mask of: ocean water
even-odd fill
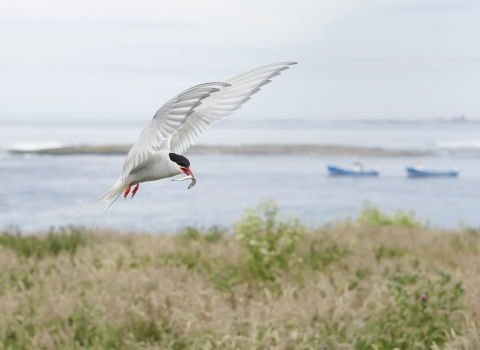
[[[389,213],[401,208],[415,211],[419,217],[430,219],[433,226],[454,227],[462,220],[471,225],[479,226],[480,172],[478,161],[467,157],[429,157],[427,164],[430,168],[446,169],[455,164],[462,170],[459,178],[411,179],[406,177],[404,167],[413,163],[411,158],[386,158],[374,157],[364,159],[366,167],[378,166],[382,174],[377,178],[344,178],[327,176],[326,164],[350,165],[349,157],[217,155],[190,155],[191,168],[198,179],[196,186],[187,191],[189,181],[173,182],[168,179],[142,184],[134,199],[120,197],[101,218],[99,226],[128,230],[155,232],[172,232],[188,225],[203,227],[214,225],[231,226],[247,207],[255,206],[264,198],[276,198],[284,213],[295,213],[308,224],[315,226],[340,218],[357,215],[364,200],[368,200]],[[3,194],[0,198],[0,226],[15,225],[28,232],[55,226],[71,224],[91,226],[95,223],[104,208],[103,202],[70,219],[68,217],[103,194],[114,184],[120,173],[124,158],[120,156],[8,156],[1,158],[0,180],[3,184]]]
[[[356,216],[365,200],[391,213],[399,209],[414,210],[419,217],[430,220],[432,226],[455,227],[462,221],[469,225],[480,226],[478,211],[480,200],[480,169],[478,147],[480,136],[478,124],[399,125],[373,125],[358,124],[323,127],[254,126],[250,128],[224,127],[206,135],[202,142],[208,144],[227,144],[280,143],[316,143],[372,146],[396,149],[435,149],[439,155],[423,158],[427,169],[450,169],[454,166],[460,167],[460,176],[456,178],[408,179],[404,169],[420,159],[405,157],[367,157],[363,159],[367,168],[378,166],[382,175],[377,178],[352,178],[328,177],[326,170],[327,165],[351,166],[351,157],[342,157],[275,155],[187,155],[191,162],[191,168],[199,181],[194,188],[187,190],[190,181],[173,182],[168,179],[142,184],[134,199],[120,197],[100,219],[105,203],[100,203],[73,218],[68,217],[104,194],[115,182],[121,173],[124,157],[96,155],[53,156],[13,155],[6,152],[0,153],[0,181],[3,185],[0,200],[0,228],[15,225],[28,232],[69,224],[93,226],[98,218],[100,227],[151,232],[172,232],[189,225],[204,227],[215,225],[231,227],[247,208],[257,205],[263,198],[277,199],[283,213],[295,213],[305,222],[313,226],[349,216]],[[36,131],[9,125],[9,132],[0,126],[0,138],[4,134],[2,148],[7,149],[19,144],[40,145],[47,142],[65,144],[88,143],[128,143],[126,134],[134,140],[139,132],[134,128],[119,127],[114,133],[102,127],[69,129],[45,128]],[[260,142],[262,132],[268,142]],[[280,138],[290,134],[290,142]],[[124,135],[117,139],[113,135]]]

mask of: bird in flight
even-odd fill
[[[173,181],[192,180],[189,189],[196,185],[196,180],[190,168],[190,161],[182,155],[188,148],[194,144],[198,136],[213,124],[228,116],[238,109],[274,77],[297,62],[281,62],[260,67],[246,72],[223,82],[208,83],[195,86],[179,94],[164,104],[156,113],[129,152],[125,160],[121,176],[112,188],[97,200],[74,215],[101,201],[105,201],[107,204],[104,213],[123,192],[125,199],[131,191],[133,197],[138,191],[140,183],[172,177],[184,173],[185,177]]]

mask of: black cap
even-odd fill
[[[169,156],[170,160],[176,163],[180,166],[184,168],[189,168],[190,164],[189,160],[186,158],[180,155],[178,155],[174,153],[169,153]]]

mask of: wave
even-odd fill
[[[10,146],[10,150],[17,151],[37,151],[47,149],[54,149],[64,147],[64,144],[57,142],[44,142],[40,143],[22,142],[16,142],[11,148]]]

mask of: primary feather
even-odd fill
[[[172,136],[170,142],[170,148],[174,153],[183,154],[188,148],[194,144],[198,136],[207,129],[214,123],[226,117],[242,106],[254,94],[259,91],[261,87],[269,83],[270,79],[280,74],[281,71],[288,69],[290,65],[297,64],[294,62],[281,62],[260,67],[249,71],[225,81],[227,85],[222,87],[217,92],[212,92],[209,96],[202,100],[201,104],[195,107],[193,111],[186,119],[186,120]]]

